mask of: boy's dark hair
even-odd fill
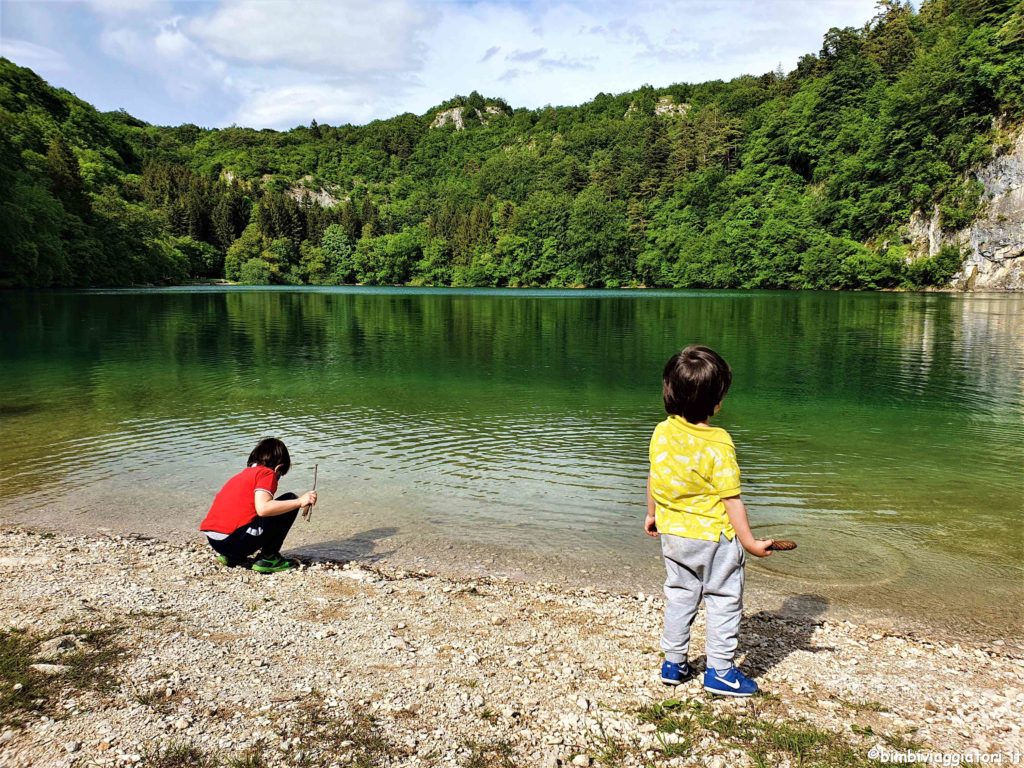
[[[671,357],[664,368],[663,377],[663,397],[666,413],[681,416],[691,423],[704,422],[713,415],[715,407],[723,400],[730,387],[732,378],[731,370],[722,357],[709,348],[699,345],[690,345]]]
[[[290,456],[288,450],[283,442],[276,438],[268,437],[260,440],[249,456],[247,466],[257,465],[267,467],[277,471],[280,476],[284,476],[290,470]]]

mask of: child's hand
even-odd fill
[[[317,500],[317,491],[310,491],[303,495],[299,498],[300,508],[308,507],[314,505]]]
[[[775,541],[771,539],[762,540],[758,539],[754,539],[743,546],[746,551],[755,556],[761,558],[770,556],[773,552],[770,548]]]
[[[644,530],[647,535],[655,538],[659,536],[657,529],[656,519],[655,515],[647,514],[644,523]]]

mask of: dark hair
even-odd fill
[[[258,465],[270,468],[276,471],[280,476],[284,476],[290,470],[290,456],[288,450],[283,442],[276,438],[268,437],[260,440],[249,456],[246,466]]]
[[[690,423],[704,422],[713,415],[715,407],[723,400],[729,389],[732,378],[731,370],[722,357],[709,348],[699,345],[690,345],[671,357],[664,368],[663,377],[663,397],[666,413],[683,417]]]

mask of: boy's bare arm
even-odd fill
[[[722,499],[729,519],[741,544],[747,552],[758,557],[767,557],[773,552],[769,549],[774,542],[770,539],[761,540],[754,537],[750,528],[745,505],[740,496]]]
[[[657,530],[656,517],[656,505],[650,490],[650,476],[648,476],[647,483],[647,509],[644,526],[645,533],[650,536],[655,537],[660,536]]]
[[[261,517],[275,516],[287,513],[311,504],[315,504],[317,495],[315,491],[309,492],[296,499],[274,500],[267,491],[257,490],[254,501],[257,515]]]

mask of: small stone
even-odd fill
[[[175,721],[173,725],[176,730],[185,730],[189,725],[188,721],[184,718],[180,718]]]
[[[71,753],[75,753],[79,751],[81,747],[81,742],[77,741],[69,741],[65,746],[66,752]]]
[[[64,635],[42,642],[39,647],[36,657],[43,660],[51,660],[59,657],[62,653],[74,649],[80,645],[79,639],[72,635]]]
[[[497,615],[493,615],[490,620],[492,625],[499,626],[504,625],[505,621],[504,617]]]
[[[12,688],[15,692],[19,691],[23,689],[23,684],[19,683],[15,683],[12,687]]]
[[[51,676],[62,674],[69,669],[66,665],[43,663],[38,663],[36,664],[31,664],[30,668],[44,675]]]
[[[572,765],[577,766],[581,768],[585,768],[590,765],[591,761],[588,755],[582,754],[578,754],[572,758]]]
[[[589,700],[582,696],[576,699],[576,705],[580,710],[586,711],[590,709],[591,704]]]

